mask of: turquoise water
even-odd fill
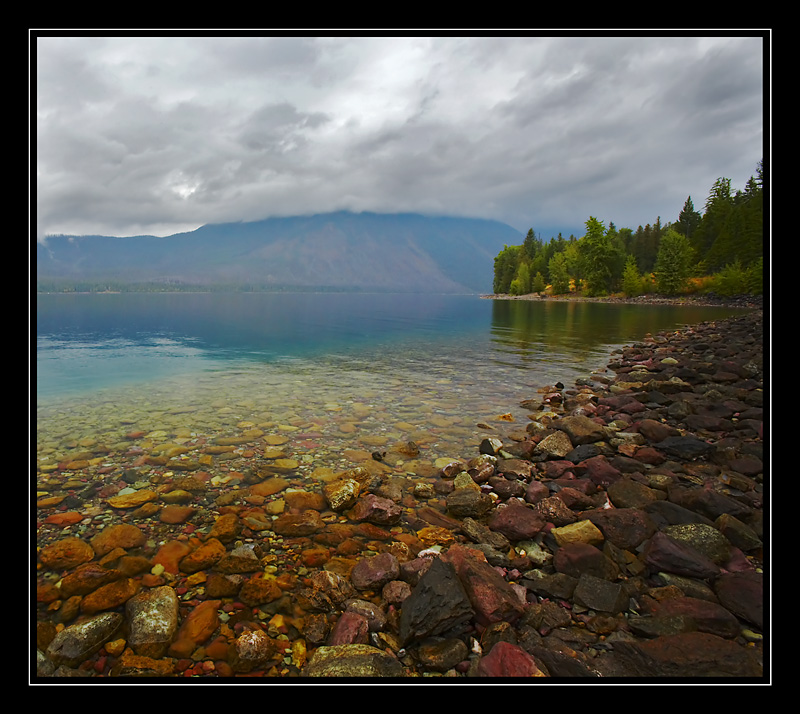
[[[254,428],[267,435],[286,437],[285,453],[301,465],[295,477],[312,482],[320,475],[371,462],[371,451],[410,440],[421,448],[418,464],[473,455],[484,436],[523,428],[530,415],[522,400],[541,401],[541,389],[558,381],[568,385],[606,366],[613,348],[657,332],[730,314],[727,310],[583,303],[483,300],[477,296],[304,294],[169,294],[41,295],[37,301],[37,464],[47,471],[85,446],[105,445],[109,467],[131,430],[148,434],[148,443],[194,443],[221,435],[236,436]],[[419,466],[396,462],[391,468],[417,473]],[[256,441],[256,455],[265,444]],[[214,466],[215,478],[225,474]]]
[[[611,349],[659,331],[732,314],[721,308],[625,305],[539,301],[501,301],[481,299],[477,296],[341,294],[182,294],[37,295],[37,342],[36,387],[39,404],[61,397],[89,397],[98,390],[135,385],[141,389],[167,378],[265,368],[274,376],[283,369],[318,368],[321,381],[334,381],[337,370],[395,373],[413,381],[415,373],[467,379],[474,388],[491,390],[498,376],[532,386],[570,380],[604,364]]]

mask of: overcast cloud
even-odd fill
[[[723,37],[483,37],[36,37],[34,32],[36,112],[37,234],[167,235],[212,223],[334,211],[414,212],[498,219],[525,233],[531,226],[546,239],[559,232],[580,234],[589,215],[624,228],[675,220],[689,194],[700,211],[716,178],[729,177],[734,188],[743,188],[764,153],[764,40],[757,36]]]

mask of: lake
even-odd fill
[[[562,380],[567,386],[605,366],[613,349],[649,334],[734,314],[726,308],[482,299],[477,296],[324,293],[38,294],[36,302],[37,327],[36,380],[38,455],[40,463],[59,459],[82,444],[118,441],[132,430],[156,433],[155,439],[185,440],[250,428],[288,438],[288,450],[310,470],[320,465],[337,466],[401,438],[416,441],[432,459],[474,454],[477,443],[491,429],[508,425],[499,415],[524,425],[528,418],[519,401],[536,397],[538,389]]]

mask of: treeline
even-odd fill
[[[763,161],[759,161],[755,175],[750,177],[743,190],[732,191],[730,178],[718,178],[709,192],[702,213],[696,210],[689,195],[676,221],[662,224],[659,216],[654,223],[635,229],[617,228],[613,222],[606,226],[594,216],[587,219],[585,236],[565,238],[560,234],[546,242],[530,228],[522,245],[505,247],[495,258],[493,291],[497,294],[520,295],[547,291],[553,294],[578,292],[589,297],[622,293],[629,297],[649,293],[671,295],[699,291],[729,296],[740,294],[762,294],[763,287]]]

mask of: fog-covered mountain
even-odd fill
[[[51,236],[37,246],[37,278],[40,283],[59,281],[112,281],[119,284],[161,283],[206,286],[240,286],[258,289],[330,289],[417,292],[492,292],[493,260],[504,245],[520,245],[525,237],[508,225],[492,220],[417,215],[338,212],[308,216],[273,218],[252,222],[209,224],[190,232],[165,237]]]

